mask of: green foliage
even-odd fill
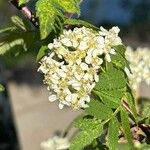
[[[101,72],[99,77],[99,81],[96,85],[94,89],[98,91],[104,90],[105,92],[105,90],[120,89],[124,89],[126,86],[127,80],[126,80],[124,72],[120,69],[116,68],[115,66],[110,63],[108,63],[106,68],[105,71]]]
[[[113,113],[112,110],[102,103],[97,100],[92,99],[90,103],[88,108],[85,109],[85,111],[86,113],[99,119],[108,119],[112,114]]]
[[[115,150],[118,148],[119,130],[120,124],[128,143],[127,148],[129,149],[133,148],[132,136],[130,130],[130,126],[129,117],[126,111],[122,106],[124,102],[124,100],[127,100],[129,107],[131,110],[133,114],[132,114],[135,120],[136,120],[137,114],[136,110],[133,96],[128,86],[128,80],[124,71],[124,67],[128,67],[128,63],[124,57],[125,47],[120,45],[114,49],[118,50],[119,55],[115,57],[112,58],[113,62],[109,63],[106,62],[106,67],[105,65],[99,76],[99,81],[96,85],[92,92],[94,97],[91,101],[88,108],[85,109],[85,113],[95,118],[97,118],[101,120],[103,125],[107,126],[108,130],[107,141],[107,146],[108,146],[110,150]],[[119,113],[121,113],[121,121],[118,117]],[[78,136],[78,142],[80,143],[81,142]],[[122,61],[119,60],[121,59]]]
[[[126,47],[123,45],[118,45],[120,46],[115,46],[114,48],[116,52],[116,55],[112,55],[111,58],[112,58],[112,62],[118,67],[122,68],[123,70],[126,66],[127,67],[129,68],[129,64],[125,57],[125,55]]]
[[[75,0],[56,0],[59,5],[63,8],[65,12],[71,13],[75,13],[80,14],[79,4],[80,3]]]
[[[118,142],[119,138],[118,137],[119,133],[119,129],[118,122],[116,118],[112,118],[109,123],[108,132],[108,146],[110,150],[116,150],[116,147],[118,147]]]
[[[73,125],[78,128],[82,130],[74,137],[74,138],[71,143],[70,150],[81,150],[86,146],[92,143],[93,140],[97,138],[101,134],[103,130],[103,126],[101,125],[101,121],[96,119],[86,118],[82,118],[84,119],[79,120]]]
[[[146,124],[150,124],[150,105],[146,107],[145,108],[142,113],[142,120],[145,120]]]
[[[25,4],[30,1],[28,0],[19,0],[19,6],[23,4]]]
[[[36,61],[38,61],[45,55],[47,50],[48,50],[48,47],[46,46],[41,46],[41,47],[37,55]]]
[[[140,145],[140,150],[150,150],[150,145],[148,145],[145,143],[144,143]]]
[[[31,31],[22,31],[14,30],[10,30],[10,32],[2,37],[0,37],[0,55],[2,55],[8,53],[8,52],[13,53],[14,56],[16,56],[20,54],[20,52],[27,51],[32,45],[34,43],[37,41],[37,36],[38,38],[37,32]],[[10,50],[12,51],[9,51]]]
[[[31,26],[27,20],[25,18],[24,20],[18,16],[14,15],[16,16],[12,16],[11,19],[12,23],[17,27],[15,28],[22,29],[24,31],[30,31],[31,30]]]
[[[150,117],[150,106],[147,106],[142,113],[142,117],[146,118]]]
[[[52,31],[53,30],[55,31],[62,28],[63,22],[64,19],[66,18],[65,13],[65,12],[74,13],[78,13],[79,15],[79,3],[78,3],[74,0],[42,0],[38,0],[36,4],[36,14],[39,19],[40,27],[41,39],[45,39]]]
[[[84,26],[88,28],[91,28],[98,31],[99,30],[101,30],[99,28],[85,21],[79,19],[75,19],[69,18],[65,20],[64,24],[67,25],[80,26]]]
[[[124,96],[126,89],[127,84],[127,80],[124,73],[121,69],[117,68],[113,65],[110,63],[108,63],[106,69],[102,72],[101,72],[99,77],[99,81],[96,85],[93,91],[94,93],[100,97],[103,102],[104,103],[110,107],[115,108],[119,106],[122,98]]]
[[[34,46],[35,46],[40,37],[38,32],[34,30],[31,30],[31,25],[25,20],[23,20],[17,16],[13,16],[12,19],[12,23],[13,21],[14,26],[1,30],[0,31],[1,35],[0,36],[0,55],[6,55],[6,54],[11,56],[12,57],[17,56],[21,53],[25,53],[26,52]]]
[[[5,90],[4,86],[0,84],[0,92],[4,91]]]
[[[137,112],[135,103],[134,98],[131,91],[130,91],[126,93],[126,96],[125,96],[131,110],[135,119],[137,120]]]
[[[82,116],[74,121],[74,126],[80,130],[72,140],[70,150],[82,150],[88,146],[92,149],[99,149],[101,146],[104,147],[108,146],[109,150],[114,150],[118,149],[118,140],[119,130],[123,132],[125,137],[128,142],[125,149],[134,149],[133,144],[132,137],[130,129],[130,118],[136,125],[137,121],[137,111],[135,105],[134,98],[131,91],[128,86],[128,80],[124,70],[125,66],[129,68],[129,64],[125,58],[125,46],[121,45],[114,47],[117,55],[111,55],[112,63],[104,62],[99,75],[99,81],[93,90],[91,95],[92,99],[90,103],[88,108],[86,108]],[[79,5],[81,0],[37,0],[36,5],[36,17],[38,17],[39,23],[39,29],[35,29],[26,19],[22,19],[16,15],[11,18],[13,25],[14,26],[0,30],[0,55],[9,55],[13,57],[28,51],[31,52],[32,50],[36,51],[37,55],[36,61],[39,61],[46,53],[48,49],[47,44],[49,43],[62,32],[63,28],[66,27],[67,28],[71,26],[84,26],[88,28],[92,28],[96,32],[100,30],[93,25],[82,20],[76,19],[67,18],[68,13],[71,15],[75,13],[79,15],[80,13]],[[149,124],[150,122],[150,111],[149,107],[142,111],[142,117],[140,118],[138,123],[142,122]],[[131,111],[130,116],[124,108],[124,102],[127,102],[128,106]],[[30,0],[19,0],[19,6],[26,3]],[[0,83],[0,91],[4,90],[4,88]]]
[[[123,107],[121,110],[121,120],[124,134],[129,144],[130,149],[134,149],[133,146],[134,148],[133,144],[132,137],[130,129],[130,124],[128,115],[125,109]]]
[[[62,15],[60,11],[54,7],[56,6],[54,4],[53,6],[53,1],[47,0],[38,0],[38,2],[36,4],[36,14],[39,19],[40,24],[40,28],[41,38],[42,39],[46,38],[55,27],[55,23],[54,25],[56,18],[59,19],[58,17],[60,17]]]

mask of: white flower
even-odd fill
[[[59,105],[59,109],[63,109],[64,106],[65,105],[60,102]]]
[[[70,143],[68,139],[67,138],[63,138],[56,136],[54,136],[54,137],[47,140],[48,141],[43,141],[41,144],[41,146],[42,150],[65,150],[69,148],[70,147]]]
[[[49,43],[48,46],[49,49],[53,49],[54,48],[54,44],[53,43]]]
[[[72,43],[69,38],[65,38],[61,39],[61,42],[66,46],[71,47],[72,45]]]
[[[50,95],[49,97],[49,101],[52,102],[56,100],[57,100],[57,96],[53,94],[54,95]]]
[[[104,50],[106,61],[110,62],[111,61],[111,57],[110,54],[115,55],[116,53],[114,49],[113,50],[113,46],[116,46],[122,44],[122,42],[119,36],[118,35],[118,34],[120,30],[118,27],[114,27],[112,28],[108,31],[102,27],[100,27],[101,31],[99,33],[100,36],[104,36],[105,37],[104,40],[105,38],[104,43],[106,44],[101,44],[104,46]]]
[[[85,50],[89,47],[88,46],[86,41],[81,41],[81,42],[78,48],[81,50]]]
[[[118,44],[121,44],[121,40],[118,36],[119,29],[117,27],[107,30],[101,27],[101,31],[97,32],[91,29],[84,27],[80,28],[74,28],[74,30],[64,30],[62,35],[59,36],[58,39],[54,39],[53,43],[48,44],[48,48],[51,50],[48,54],[48,56],[43,57],[40,63],[39,71],[43,72],[44,76],[44,83],[48,85],[48,89],[50,92],[49,101],[53,101],[58,100],[59,102],[59,108],[62,109],[66,105],[71,107],[74,109],[84,108],[88,107],[88,103],[90,102],[90,96],[91,92],[95,85],[99,80],[99,75],[100,69],[105,57],[105,58],[109,63],[111,60],[111,55],[115,55],[116,53],[113,47]]]
[[[150,83],[150,58],[149,60],[150,54],[150,49],[148,48],[142,48],[138,47],[135,51],[130,47],[127,47],[125,55],[126,55],[126,58],[129,62],[130,67],[131,71],[131,72],[126,68],[125,67],[125,71],[128,77],[129,77],[130,85],[132,89],[136,90],[138,89],[141,82],[143,81],[147,84],[149,85]]]

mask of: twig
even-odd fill
[[[133,115],[133,113],[129,107],[128,103],[124,100],[123,99],[123,104],[122,104],[125,109],[132,115]]]
[[[150,125],[142,124],[139,125],[139,126],[146,135],[146,136],[150,138]]]
[[[33,15],[32,11],[25,5],[23,5],[19,6],[19,4],[17,0],[11,0],[10,3],[16,7],[19,11],[21,11],[22,14],[28,19],[29,19],[32,24],[37,28],[39,27],[38,20],[35,16],[36,15]]]

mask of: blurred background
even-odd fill
[[[40,150],[40,143],[45,140],[54,135],[57,131],[65,128],[80,112],[70,110],[66,108],[60,111],[56,103],[50,103],[48,100],[48,93],[45,87],[42,82],[42,77],[37,71],[38,65],[35,61],[35,56],[31,54],[26,53],[22,57],[18,57],[6,59],[0,59],[1,72],[0,70],[0,83],[5,83],[7,91],[4,93],[0,93],[0,150]],[[150,47],[150,0],[83,0],[81,7],[81,14],[80,18],[92,23],[97,26],[104,26],[105,28],[109,28],[113,26],[119,26],[121,30],[120,35],[125,45],[129,45],[135,48],[139,46],[144,47]],[[21,13],[12,6],[8,1],[0,0],[0,29],[7,26],[10,26],[10,17],[15,14]],[[150,96],[150,88],[145,86],[146,85],[141,85],[140,94],[144,96]]]

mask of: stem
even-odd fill
[[[74,122],[71,122],[63,132],[62,135],[62,137],[66,137],[69,131],[72,127],[72,123]]]
[[[150,137],[150,125],[142,124],[139,125],[139,126],[146,135],[149,139]]]
[[[122,106],[128,111],[130,118],[130,120],[131,118],[133,122],[134,120],[135,124],[137,124],[137,122],[135,118],[134,119],[134,114],[133,113],[129,107],[129,105],[124,99],[123,102]],[[137,116],[141,116],[137,113],[136,112]]]
[[[62,137],[66,137],[70,129],[71,129],[74,122],[74,121],[78,119],[82,116],[84,115],[82,114],[78,115],[77,118],[76,116],[74,120],[73,118],[73,120],[67,127],[63,132],[62,135]]]
[[[128,103],[124,100],[123,99],[123,104],[122,104],[125,109],[132,115],[133,115],[133,113],[129,107]]]
[[[120,110],[120,106],[121,107],[120,105],[114,112],[109,119],[106,120],[101,123],[104,124],[105,124],[110,121],[113,117],[117,115],[117,114]]]
[[[35,16],[36,15],[33,15],[32,11],[25,5],[23,5],[19,6],[19,4],[17,0],[11,0],[10,3],[16,7],[19,11],[21,11],[22,14],[28,19],[29,19],[29,20],[37,29],[39,27],[38,20]]]

